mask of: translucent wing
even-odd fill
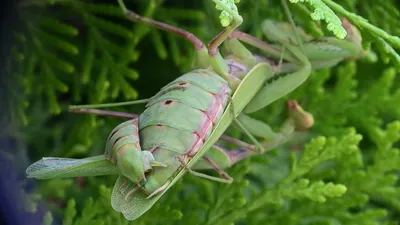
[[[133,193],[131,192],[136,188],[136,184],[130,181],[123,176],[119,176],[114,186],[111,198],[111,202],[113,209],[117,211],[122,213],[127,220],[135,220],[149,210],[158,200],[162,195],[162,194],[157,195],[149,199],[146,199],[146,196],[142,191],[138,190]]]
[[[94,176],[107,175],[118,174],[119,172],[117,168],[114,164],[109,161],[105,159],[104,155],[97,156],[80,159],[63,158],[51,157],[45,157],[31,165],[26,169],[27,177],[31,178],[42,179],[67,178],[83,176]]]

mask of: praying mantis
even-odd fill
[[[333,66],[346,59],[359,57],[363,54],[357,30],[344,20],[344,25],[350,35],[344,40],[328,37],[315,40],[300,29],[288,24],[265,20],[261,27],[267,38],[277,44],[271,45],[237,30],[243,20],[234,7],[225,1],[213,0],[220,9],[232,18],[231,23],[206,46],[200,39],[190,32],[147,18],[142,17],[126,8],[122,0],[117,0],[125,15],[133,21],[140,22],[177,34],[193,44],[196,54],[193,70],[179,77],[164,87],[153,97],[146,101],[146,109],[139,117],[121,123],[109,135],[104,156],[98,156],[82,159],[46,158],[31,165],[27,170],[27,176],[42,179],[119,174],[112,193],[111,204],[115,210],[123,213],[126,219],[134,220],[150,209],[157,200],[187,172],[197,176],[220,182],[231,183],[232,179],[223,169],[242,159],[257,153],[261,153],[285,142],[296,129],[309,128],[313,122],[312,116],[306,112],[294,101],[288,101],[289,116],[278,133],[273,132],[268,125],[247,115],[260,109],[291,92],[307,80],[312,70]],[[254,145],[233,141],[241,147],[230,151],[214,145],[233,122],[247,135]],[[221,177],[215,177],[198,172],[194,169],[214,169]],[[252,54],[241,42],[257,48],[263,52],[263,56]],[[270,141],[262,144],[253,136],[260,137]],[[222,55],[218,48],[223,44]]]

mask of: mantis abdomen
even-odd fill
[[[146,106],[146,109],[139,118],[139,134],[141,146],[143,150],[151,151],[156,160],[166,164],[167,167],[163,168],[159,167],[155,168],[156,172],[150,173],[146,176],[147,181],[142,185],[142,189],[149,194],[155,192],[171,178],[177,171],[183,165],[197,153],[209,136],[214,126],[221,116],[227,104],[231,91],[226,81],[217,74],[211,70],[203,69],[197,69],[183,75],[162,88],[160,92],[156,94]]]
[[[139,141],[138,126],[138,119],[136,118],[122,123],[113,129],[108,138],[105,151],[105,158],[115,164],[116,164],[121,174],[130,179],[130,180],[139,184],[143,180],[145,179],[145,173],[153,171],[151,165],[154,161],[154,157],[150,152],[146,151],[142,151]]]

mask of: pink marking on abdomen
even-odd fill
[[[221,90],[215,95],[216,97],[222,105],[227,101],[229,93],[230,93],[229,89],[230,89],[227,85],[223,85],[225,86],[222,86]]]
[[[223,86],[221,90],[216,94],[214,96],[214,100],[209,106],[207,111],[205,112],[213,123],[215,126],[216,119],[223,113],[225,104],[228,98],[228,93],[229,95],[228,88],[230,87],[226,86]]]
[[[224,106],[227,100],[227,94],[229,87],[224,85],[218,93],[214,95],[214,99],[208,108],[208,110],[204,112],[204,116],[202,120],[199,124],[199,127],[193,132],[199,136],[197,140],[192,147],[188,152],[184,158],[190,158],[194,156],[199,150],[202,146],[208,137],[212,130],[216,121],[215,120],[222,114],[224,110],[223,106]]]
[[[214,99],[214,100],[210,105],[208,108],[208,110],[204,112],[212,122],[212,124],[215,124],[215,121],[218,116],[222,113],[224,109],[222,104],[215,98]]]
[[[194,131],[199,137],[200,139],[204,139],[206,137],[210,130],[212,130],[213,126],[213,122],[203,111],[203,116],[202,121],[200,121],[198,128]]]
[[[184,158],[186,162],[189,158],[192,158],[200,149],[203,145],[204,144],[204,140],[202,138],[198,138],[196,142],[194,144],[190,151],[186,154],[185,153],[185,158]]]

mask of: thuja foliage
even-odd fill
[[[35,190],[22,192],[26,199],[23,206],[26,211],[43,216],[43,224],[85,225],[90,224],[291,224],[396,224],[400,217],[400,188],[399,184],[400,154],[399,148],[400,130],[400,55],[400,6],[397,1],[353,0],[291,0],[287,3],[293,15],[293,21],[315,37],[332,36],[343,38],[346,34],[340,23],[339,17],[345,17],[360,29],[364,47],[370,54],[362,60],[342,62],[337,67],[313,72],[309,80],[297,90],[254,115],[277,128],[285,117],[285,100],[296,98],[303,107],[314,115],[315,125],[310,131],[298,133],[293,141],[266,154],[248,159],[227,170],[235,180],[231,185],[221,184],[187,175],[171,189],[151,210],[135,221],[129,222],[111,208],[110,197],[116,176],[42,181],[35,182]],[[17,77],[20,89],[16,90],[13,122],[18,128],[13,134],[27,145],[14,158],[19,157],[23,167],[44,156],[69,157],[84,157],[103,154],[106,136],[120,120],[90,115],[73,115],[66,112],[67,105],[112,102],[149,97],[163,86],[189,69],[193,53],[192,47],[180,38],[140,24],[135,24],[125,19],[115,1],[41,0],[26,0],[18,4],[18,24],[13,31],[16,42],[10,64],[18,66],[10,72]],[[127,1],[128,6],[143,15],[187,29],[207,42],[222,29],[213,1],[171,1],[149,0],[145,1]],[[287,21],[280,0],[247,1],[242,0],[237,7],[244,20],[241,30],[263,39],[260,24],[265,18]],[[142,105],[115,109],[140,114]],[[235,130],[229,130],[230,134],[247,139]],[[28,181],[24,179],[20,182],[22,189]]]

